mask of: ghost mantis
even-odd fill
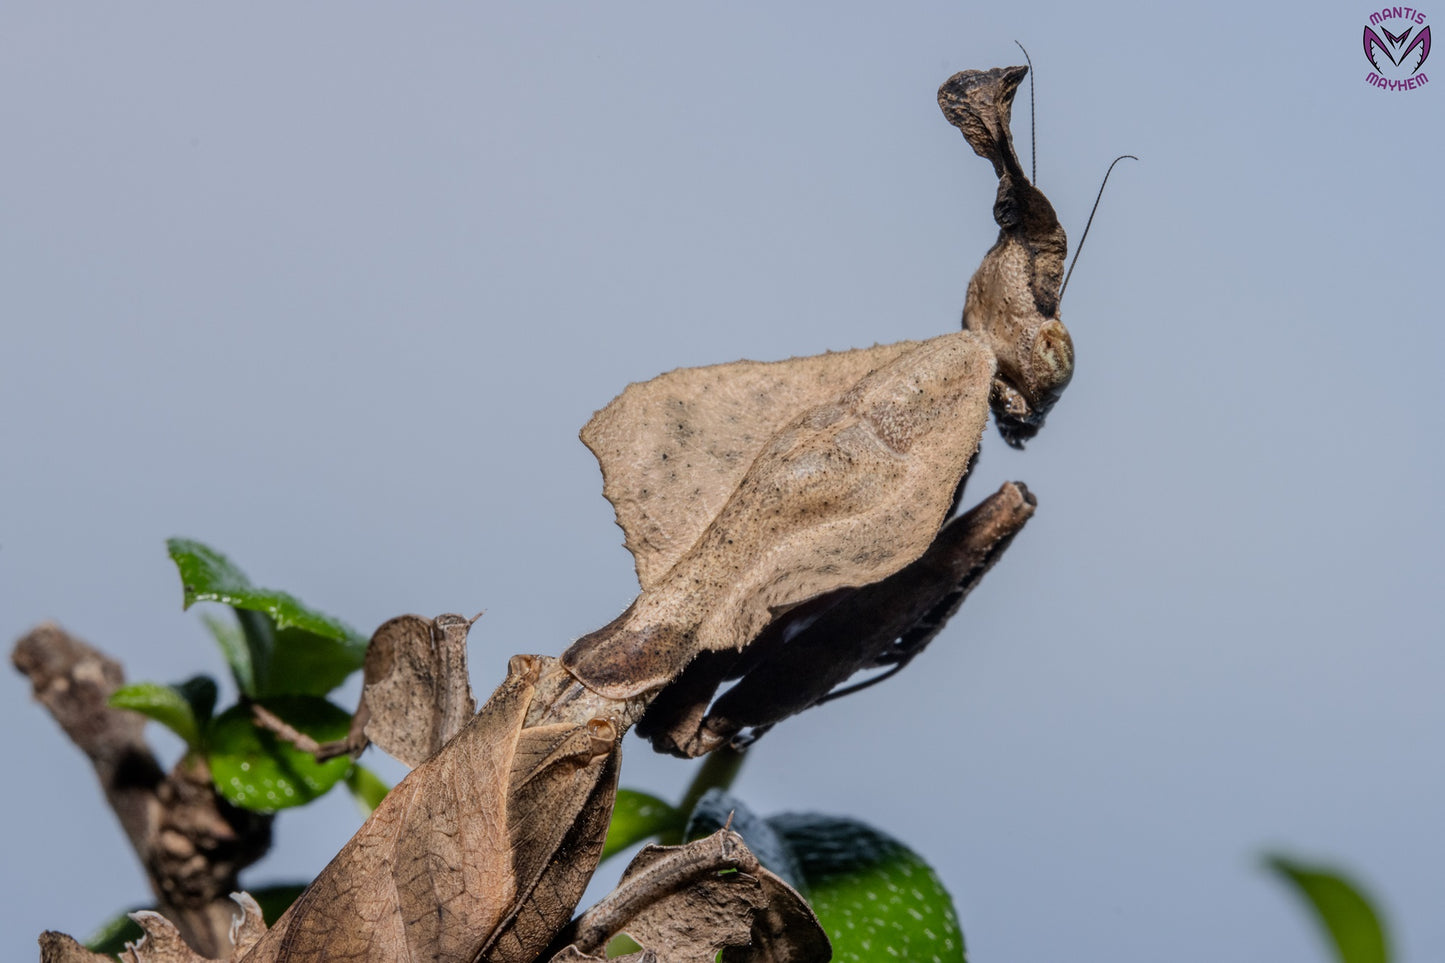
[[[945,526],[991,412],[1007,444],[1019,446],[1036,434],[1074,373],[1074,345],[1058,314],[1067,239],[1048,200],[1023,174],[1008,131],[1012,100],[1027,67],[957,73],[938,92],[944,115],[996,172],[998,238],[967,286],[962,330],[938,337],[771,363],[741,362],[674,371],[628,388],[583,428],[636,564],[642,593],[614,622],[575,641],[560,657],[514,656],[505,680],[475,714],[466,678],[465,641],[472,619],[404,616],[379,629],[368,655],[362,705],[344,742],[311,748],[320,754],[359,753],[371,741],[415,766],[294,905],[268,930],[244,896],[231,961],[416,959],[518,963],[596,960],[611,936],[627,931],[645,947],[634,959],[822,962],[829,944],[802,898],[755,859],[729,828],[684,846],[644,849],[614,894],[574,920],[572,914],[598,861],[614,801],[622,735],[635,724],[661,749],[696,756],[822,701],[857,669],[901,667],[930,640],[1034,513],[1034,498],[1013,482]],[[141,917],[149,940],[129,953],[136,963],[202,963],[162,917]],[[71,963],[94,958],[65,936],[46,934],[42,959]],[[714,703],[713,692],[728,677],[742,680]],[[284,719],[261,722],[286,734]]]

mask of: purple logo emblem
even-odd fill
[[[1363,45],[1365,56],[1372,69],[1366,76],[1366,82],[1380,90],[1393,91],[1413,90],[1428,83],[1428,76],[1422,71],[1431,49],[1431,31],[1423,12],[1414,8],[1397,6],[1384,8],[1371,14],[1363,32]]]

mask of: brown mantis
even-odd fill
[[[1073,344],[1057,314],[1066,238],[1047,199],[1024,177],[1008,131],[1012,100],[1026,67],[957,73],[938,92],[943,112],[998,175],[998,239],[968,284],[962,330],[935,338],[769,363],[744,362],[675,371],[625,390],[583,429],[637,566],[642,593],[614,622],[577,640],[559,658],[515,656],[501,685],[473,716],[465,669],[465,639],[472,622],[459,616],[396,618],[379,629],[368,655],[364,698],[348,739],[315,751],[359,753],[370,740],[415,766],[286,914],[267,930],[244,897],[232,961],[415,959],[512,963],[595,960],[613,934],[626,931],[646,947],[636,960],[824,961],[829,944],[800,896],[756,862],[741,838],[727,829],[683,846],[644,849],[612,896],[568,924],[599,859],[615,792],[622,734],[635,723],[663,749],[694,756],[815,704],[859,668],[902,666],[932,637],[1032,515],[1035,501],[1022,485],[1010,484],[944,528],[991,411],[1007,443],[1018,446],[1035,434],[1073,374]],[[131,957],[149,963],[198,962],[160,916],[140,919],[150,937]],[[59,962],[93,958],[66,937],[47,933],[42,959]],[[742,680],[714,704],[715,688],[730,676]]]

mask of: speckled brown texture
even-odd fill
[[[611,807],[621,729],[605,720],[522,728],[539,679],[554,661],[533,655],[513,658],[507,679],[460,734],[392,790],[366,823],[246,959],[250,963],[314,960],[432,959],[531,963],[533,956],[569,918],[599,854]]]
[[[563,665],[587,686],[610,698],[625,699],[668,684],[699,651],[741,649],[781,610],[840,587],[865,585],[891,575],[921,555],[935,536],[985,425],[994,358],[972,332],[959,332],[893,350],[869,349],[887,361],[830,400],[795,412],[764,444],[699,538],[660,581],[651,581],[628,612],[608,626],[579,640],[562,655]],[[658,483],[656,478],[636,478],[632,466],[650,459],[642,447],[623,458],[616,450],[602,456],[611,491],[627,504],[627,494]],[[790,365],[816,372],[816,359],[796,359],[775,365],[784,374]]]

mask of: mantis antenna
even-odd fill
[[[1016,40],[1016,44],[1024,54],[1027,63],[1030,69],[1029,78],[1030,89],[1031,177],[1032,182],[1037,186],[1036,126],[1034,88],[1034,70],[1031,60],[1027,51],[1020,42]]]
[[[1118,157],[1112,162],[1106,172],[1084,230],[1059,293],[1059,302],[1062,302],[1063,295],[1076,264],[1096,212],[1109,176],[1116,164],[1125,158],[1138,160],[1137,156],[1125,154]]]

